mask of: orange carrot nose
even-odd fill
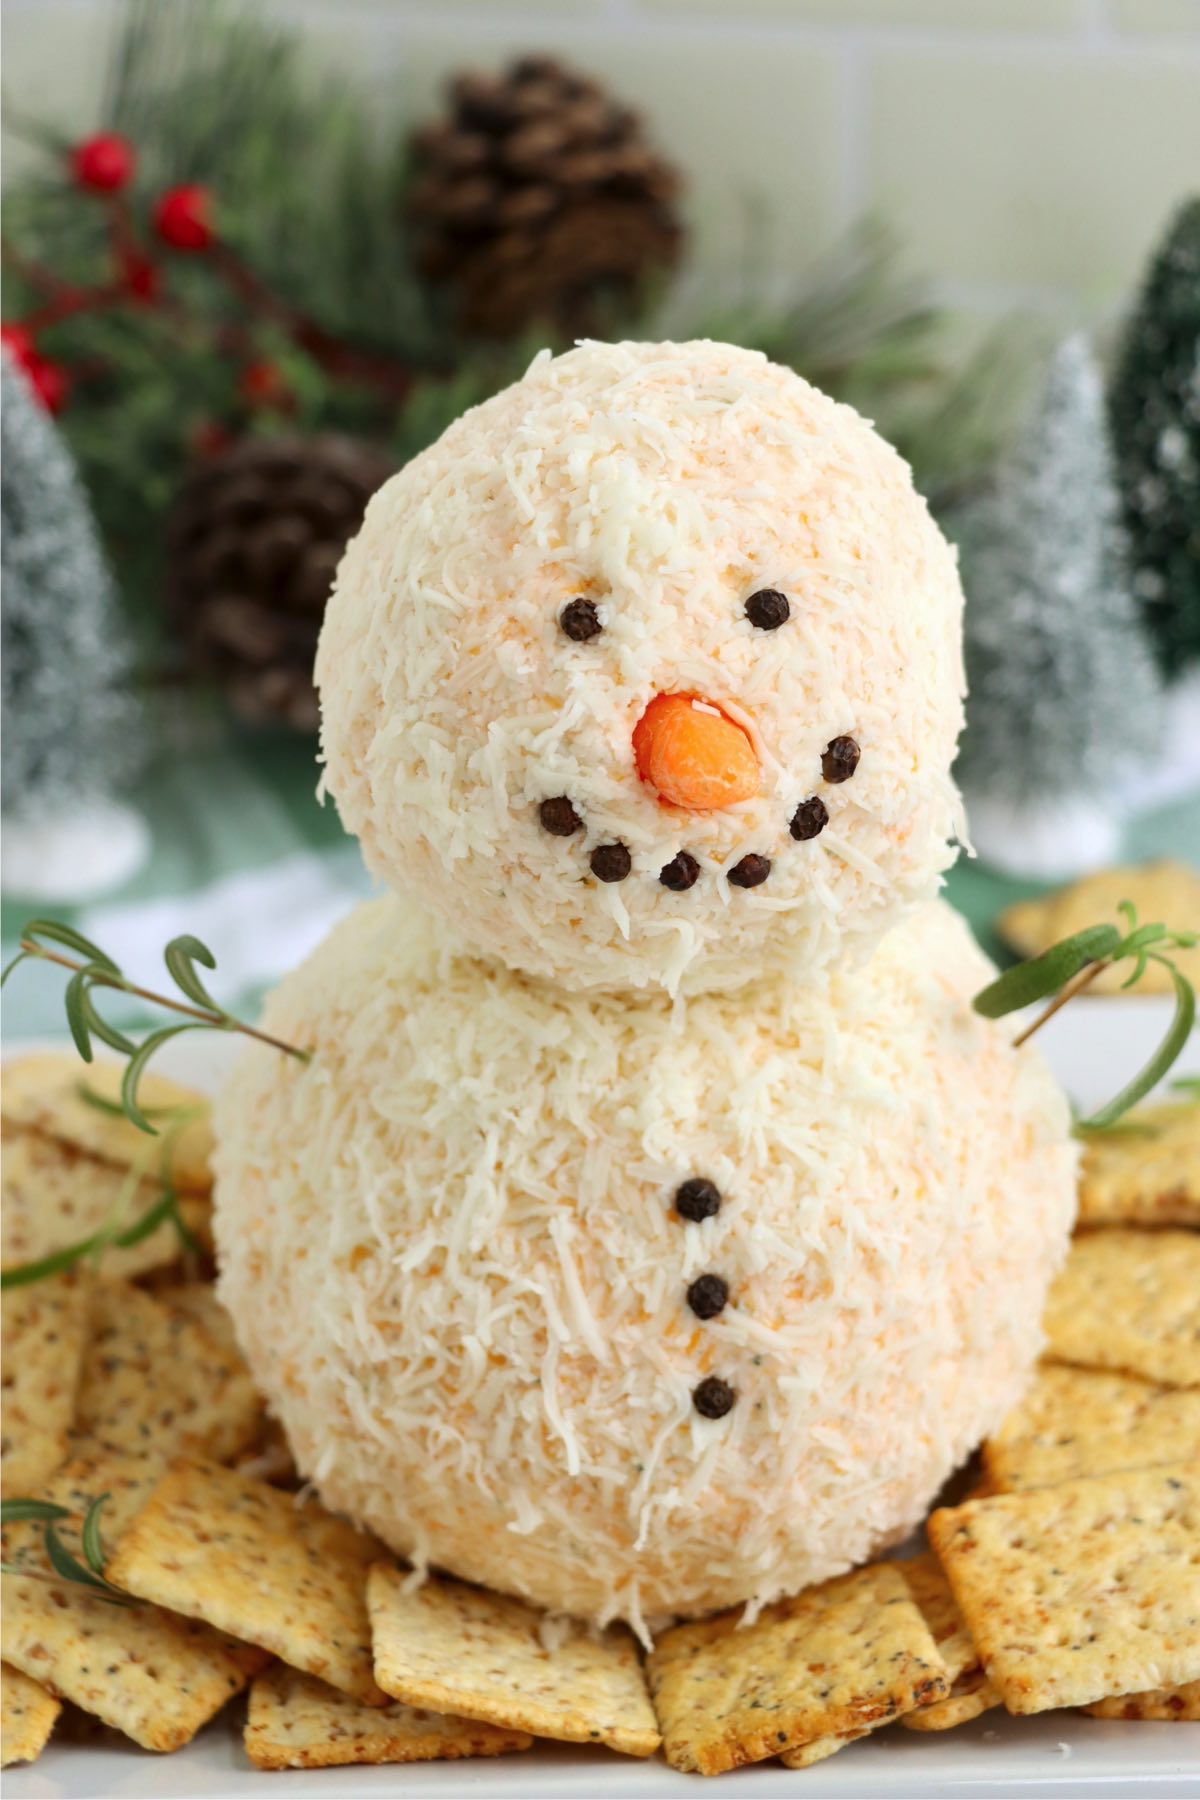
[[[700,812],[720,809],[755,796],[760,786],[759,760],[746,732],[711,703],[691,694],[658,694],[650,701],[633,731],[633,746],[639,776],[656,790],[662,800],[674,806]]]

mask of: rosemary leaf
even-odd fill
[[[185,997],[223,1017],[224,1011],[211,996],[196,973],[194,963],[199,962],[208,970],[216,970],[216,958],[210,949],[194,935],[184,934],[172,939],[165,947],[164,960],[171,977]]]
[[[100,1532],[100,1512],[111,1496],[106,1492],[92,1501],[84,1520],[81,1533],[81,1542],[85,1559],[92,1572],[103,1578],[105,1573],[105,1560]]]
[[[1083,930],[1063,940],[1038,956],[1008,969],[973,998],[974,1009],[985,1017],[999,1018],[1056,992],[1090,963],[1106,960],[1113,956],[1121,944],[1121,933],[1113,925],[1097,925]]]
[[[30,1520],[51,1522],[69,1517],[69,1510],[57,1504],[30,1498],[11,1498],[0,1501],[0,1525]]]
[[[65,990],[64,1001],[68,1026],[77,1050],[84,1062],[91,1063],[94,1058],[89,1022],[85,1006],[87,986],[91,965],[86,965],[69,979]]]
[[[158,1135],[158,1129],[142,1110],[138,1102],[138,1090],[141,1080],[152,1057],[169,1041],[186,1032],[209,1028],[202,1024],[182,1024],[162,1028],[149,1034],[130,1056],[122,1076],[121,1097],[124,1112],[134,1125],[150,1135]]]
[[[1088,1132],[1105,1131],[1150,1092],[1170,1069],[1183,1049],[1194,1026],[1196,1014],[1196,995],[1191,983],[1166,957],[1151,952],[1152,959],[1168,969],[1174,983],[1176,1003],[1170,1026],[1154,1054],[1139,1073],[1109,1102],[1079,1124],[1078,1130]]]
[[[36,919],[26,923],[21,932],[22,939],[47,940],[84,956],[88,963],[97,965],[110,975],[119,977],[121,973],[119,966],[97,945],[77,931],[59,921],[50,919]]]
[[[72,1554],[61,1541],[53,1524],[47,1524],[44,1536],[46,1555],[55,1573],[66,1581],[85,1587],[111,1603],[128,1606],[134,1604],[132,1598],[105,1580],[102,1575],[95,1574]],[[88,1515],[90,1519],[96,1503],[92,1504]]]

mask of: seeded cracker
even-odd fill
[[[928,1523],[929,1538],[944,1565],[988,1676],[1011,1713],[1032,1713],[1055,1707],[1086,1705],[1112,1696],[1200,1678],[1200,1462],[1087,1479],[936,1511]]]
[[[1002,1703],[1000,1697],[981,1668],[975,1668],[960,1676],[953,1685],[947,1697],[928,1706],[915,1709],[901,1718],[900,1723],[907,1729],[919,1732],[942,1732],[968,1722]]]
[[[120,1450],[155,1450],[165,1462],[186,1447],[217,1460],[230,1460],[257,1438],[263,1408],[240,1356],[221,1347],[188,1313],[167,1306],[138,1288],[116,1282],[96,1284],[92,1299],[92,1335],[78,1394],[75,1424],[77,1433]]]
[[[668,1760],[676,1768],[714,1774],[828,1737],[869,1729],[946,1693],[948,1686],[937,1647],[897,1564],[879,1564],[852,1572],[766,1608],[754,1625],[742,1628],[740,1610],[664,1633],[649,1660],[648,1673]]]
[[[1170,1722],[1200,1721],[1200,1680],[1188,1683],[1110,1698],[1088,1706],[1084,1710],[1097,1717]]]
[[[1061,1365],[1042,1365],[1027,1396],[1006,1418],[998,1434],[984,1445],[984,1461],[995,1492],[1008,1492],[1128,1469],[1200,1458],[1200,1391],[1163,1387],[1133,1377]]]
[[[117,1215],[130,1225],[162,1199],[161,1183],[148,1177],[131,1185],[128,1171],[83,1154],[75,1148],[33,1131],[5,1126],[3,1134],[2,1209],[0,1213],[0,1258],[5,1268],[38,1260],[87,1239]],[[174,1224],[167,1219],[143,1240],[127,1247],[108,1244],[98,1267],[104,1278],[133,1278],[179,1261],[184,1246]],[[196,1195],[179,1198],[180,1217],[192,1236],[205,1236],[212,1208],[207,1197]]]
[[[116,1106],[125,1065],[108,1059],[84,1066],[73,1052],[35,1054],[4,1063],[0,1110],[5,1123],[30,1128],[121,1169],[140,1162],[146,1153],[147,1137],[121,1113],[100,1109],[82,1097],[83,1087]],[[192,1194],[209,1194],[212,1186],[211,1164],[212,1136],[208,1102],[203,1095],[151,1072],[139,1084],[139,1099],[143,1109],[195,1110],[197,1117],[169,1138],[169,1168],[175,1190]]]
[[[247,1756],[257,1768],[272,1769],[409,1762],[495,1755],[529,1748],[531,1736],[391,1701],[386,1707],[370,1707],[278,1662],[256,1679],[251,1689],[244,1740]]]
[[[1084,1225],[1200,1226],[1200,1105],[1193,1101],[1138,1108],[1126,1117],[1123,1131],[1096,1135],[1084,1144],[1079,1196],[1079,1222]]]
[[[943,1663],[946,1680],[952,1683],[966,1671],[978,1666],[978,1655],[944,1572],[933,1553],[926,1552],[898,1564],[936,1644]]]
[[[840,1735],[833,1735],[814,1739],[784,1754],[781,1759],[783,1765],[791,1769],[807,1768],[837,1753],[848,1745],[868,1735],[867,1729]]]
[[[311,1502],[302,1506],[289,1494],[211,1464],[181,1457],[168,1471],[121,1540],[109,1568],[110,1578],[128,1591],[255,1644],[367,1704],[382,1705],[386,1698],[373,1679],[370,1629],[365,1598],[367,1567],[382,1555],[381,1545]]]
[[[42,1686],[8,1663],[0,1664],[0,1767],[35,1760],[45,1746],[61,1709],[61,1703]]]
[[[5,1529],[5,1557],[37,1574],[5,1576],[0,1632],[3,1657],[58,1697],[69,1700],[148,1749],[163,1752],[179,1749],[241,1688],[264,1661],[263,1653],[189,1620],[172,1617],[151,1606],[119,1607],[77,1584],[35,1578],[50,1572],[40,1524],[24,1522]],[[73,1518],[57,1526],[63,1543],[77,1558],[83,1557],[78,1527],[91,1500],[106,1492],[111,1496],[100,1517],[104,1546],[111,1545],[153,1486],[159,1468],[154,1458],[92,1457],[75,1458],[51,1479],[40,1496],[69,1508]]]
[[[65,1459],[88,1329],[88,1282],[80,1273],[70,1273],[12,1289],[5,1295],[2,1312],[2,1355],[3,1411],[0,1472],[4,1496],[30,1494]]]
[[[405,1573],[382,1563],[371,1571],[368,1596],[375,1647],[375,1675],[384,1691],[415,1706],[425,1706],[552,1739],[602,1743],[632,1756],[649,1756],[661,1741],[634,1638],[618,1626],[596,1639],[580,1626],[549,1650],[538,1636],[543,1616],[518,1601],[450,1580],[430,1580],[407,1592]]]
[[[1116,1228],[1086,1233],[1074,1240],[1066,1265],[1051,1286],[1044,1319],[1049,1355],[1059,1361],[1082,1366],[1117,1369],[1174,1387],[1200,1386],[1200,1235],[1178,1230],[1147,1231]]]

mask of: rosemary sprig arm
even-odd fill
[[[8,1561],[0,1562],[0,1573],[51,1582],[66,1581],[85,1588],[111,1604],[129,1606],[137,1604],[133,1598],[107,1580],[105,1574],[106,1561],[100,1531],[100,1511],[111,1496],[106,1492],[90,1502],[81,1529],[82,1563],[63,1543],[58,1533],[58,1524],[71,1516],[69,1509],[51,1502],[25,1498],[6,1499],[0,1503],[0,1525],[7,1526],[20,1522],[42,1522],[45,1526],[43,1544],[51,1572]]]
[[[140,1129],[152,1134],[157,1130],[138,1102],[138,1086],[149,1062],[162,1046],[185,1031],[204,1029],[244,1034],[302,1062],[310,1061],[311,1051],[288,1043],[234,1017],[211,996],[197,971],[196,964],[215,971],[216,959],[204,943],[189,933],[170,940],[163,953],[167,969],[182,998],[161,994],[130,981],[113,959],[91,940],[58,920],[34,919],[21,931],[18,952],[0,977],[0,985],[27,959],[46,961],[72,972],[63,997],[73,1042],[86,1063],[94,1059],[93,1037],[128,1058],[121,1089],[122,1112]],[[104,1018],[95,999],[97,989],[122,992],[186,1017],[187,1023],[157,1028],[139,1042]]]
[[[1176,1004],[1167,1031],[1147,1063],[1113,1098],[1074,1126],[1079,1135],[1110,1129],[1163,1079],[1180,1055],[1194,1027],[1196,1016],[1196,995],[1193,986],[1168,953],[1175,949],[1190,949],[1200,942],[1200,932],[1172,929],[1158,922],[1139,925],[1133,904],[1124,900],[1119,907],[1128,930],[1107,923],[1083,929],[1036,956],[1006,971],[974,997],[974,1009],[985,1017],[997,1019],[1050,996],[1049,1003],[1014,1040],[1015,1047],[1028,1042],[1060,1009],[1088,987],[1104,970],[1127,959],[1133,966],[1122,987],[1133,987],[1152,961],[1170,972]]]

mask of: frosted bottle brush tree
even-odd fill
[[[113,886],[132,873],[147,851],[147,837],[141,818],[116,798],[140,763],[139,708],[132,692],[130,652],[109,573],[84,493],[69,453],[29,378],[5,354],[2,369],[2,538],[2,661],[4,880],[6,889],[65,901]]]
[[[966,597],[966,659],[970,692],[966,732],[958,766],[976,847],[985,859],[1014,873],[1057,879],[1113,859],[1123,818],[1136,805],[1138,789],[1157,747],[1160,688],[1126,572],[1100,379],[1087,341],[1076,335],[1063,342],[1051,360],[1039,397],[986,496],[950,523],[961,550]]]

